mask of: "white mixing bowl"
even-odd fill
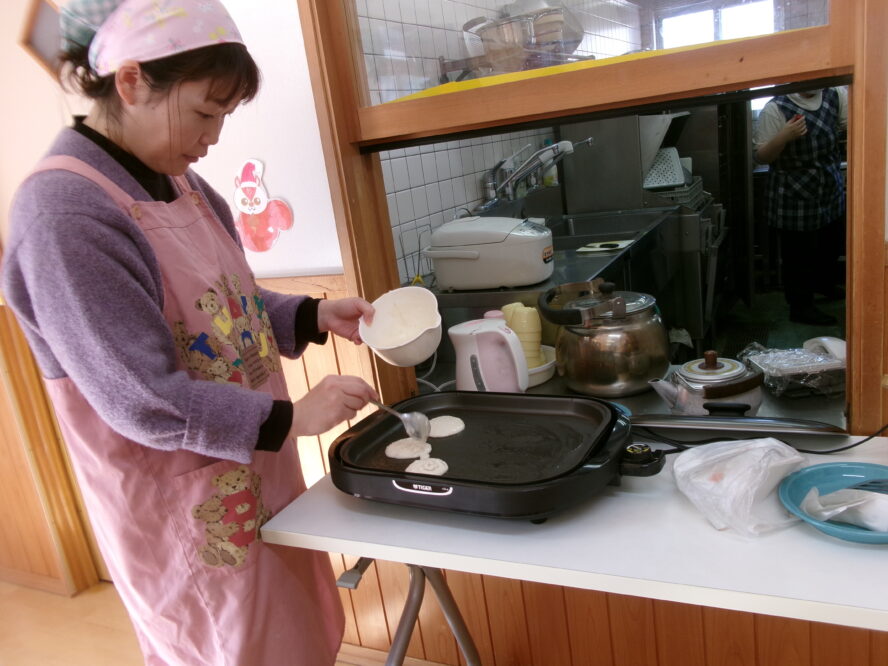
[[[359,323],[359,332],[362,339],[380,358],[393,365],[401,367],[411,367],[423,362],[433,354],[439,345],[442,333],[441,318],[437,305],[437,299],[428,289],[416,286],[409,286],[387,292],[373,302],[375,313],[372,324],[368,325],[362,318]]]

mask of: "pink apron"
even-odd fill
[[[147,664],[236,666],[333,664],[341,642],[343,615],[328,556],[318,552],[263,544],[259,539],[259,526],[305,490],[294,443],[290,438],[278,453],[256,451],[249,466],[181,450],[171,452],[147,448],[117,434],[101,420],[69,378],[46,381],[99,545],[113,579],[134,624]],[[137,202],[102,174],[74,157],[58,156],[45,159],[36,170],[66,169],[96,182],[139,224],[156,253],[164,283],[164,314],[176,340],[179,367],[195,378],[240,384],[282,399],[289,399],[267,313],[246,259],[199,192],[192,191],[184,176],[173,179],[181,195],[173,202]]]

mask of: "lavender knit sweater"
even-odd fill
[[[17,192],[11,211],[11,228],[4,254],[0,287],[18,318],[44,376],[49,379],[69,377],[105,422],[120,434],[142,445],[165,450],[185,449],[211,457],[250,462],[260,429],[272,409],[272,396],[233,385],[193,379],[176,368],[176,353],[171,332],[163,316],[163,288],[156,256],[142,232],[98,186],[73,173],[57,170],[42,172],[27,179]],[[60,133],[48,154],[69,154],[98,169],[138,201],[152,199],[119,163],[87,138],[67,128]],[[295,357],[302,353],[308,341],[295,339],[295,321],[304,296],[287,296],[262,289],[262,294],[282,356]],[[189,170],[186,178],[205,195],[228,232],[240,245],[227,204],[203,179]]]

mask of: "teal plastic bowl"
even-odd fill
[[[850,541],[871,544],[888,544],[888,532],[877,532],[854,525],[838,522],[817,520],[806,513],[799,506],[812,488],[816,487],[821,495],[847,488],[852,485],[868,480],[888,478],[888,466],[868,463],[856,463],[836,462],[816,465],[801,469],[785,477],[779,487],[778,494],[784,506],[792,513],[821,531],[831,536]]]

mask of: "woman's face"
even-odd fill
[[[174,87],[167,92],[155,92],[143,86],[134,103],[127,110],[124,135],[125,147],[147,166],[159,173],[175,176],[182,175],[190,165],[206,155],[210,146],[217,143],[226,117],[237,107],[239,99],[228,103],[211,99],[212,80],[187,81]]]

